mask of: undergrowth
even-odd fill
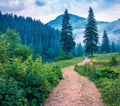
[[[91,62],[89,64],[82,66],[80,66],[80,67],[76,65],[75,68],[76,71],[80,74],[87,77],[96,84],[96,86],[101,93],[101,97],[103,100],[106,106],[120,106],[120,66],[119,64],[120,60],[120,56],[117,52],[116,54],[109,54],[99,55],[91,59]]]

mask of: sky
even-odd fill
[[[27,16],[31,17],[35,19],[39,19],[41,22],[46,23],[54,19],[59,15],[63,14],[66,8],[67,9],[69,13],[77,15],[83,17],[87,18],[88,14],[88,10],[90,6],[91,8],[92,6],[96,20],[101,21],[108,21],[110,22],[116,20],[120,18],[120,10],[119,12],[120,6],[120,0],[0,0],[0,11],[3,13],[11,13],[16,14],[20,16],[24,16],[27,17]]]

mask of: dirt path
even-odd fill
[[[54,89],[50,95],[50,96],[46,102],[45,101],[45,106],[104,106],[101,100],[100,99],[100,95],[97,90],[95,86],[91,81],[84,77],[79,75],[78,73],[74,71],[74,66],[69,66],[71,67],[64,68],[62,69],[63,75],[63,80],[61,80],[58,86],[54,88]],[[79,65],[83,65],[89,62],[90,61],[87,57],[85,60],[78,64]]]

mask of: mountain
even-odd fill
[[[106,30],[108,34],[108,36],[111,42],[113,41],[117,41],[115,42],[118,43],[118,40],[120,36],[120,19],[112,22],[109,22],[97,21],[97,25],[100,38],[100,43],[101,41],[101,39],[103,35],[103,31]],[[70,22],[73,28],[73,36],[75,40],[76,43],[83,42],[83,38],[86,22],[87,24],[87,19],[76,15],[70,14],[69,13],[70,18]],[[55,19],[47,23],[47,25],[48,25],[56,29],[61,30],[61,27],[63,14],[59,16]]]

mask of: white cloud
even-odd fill
[[[25,16],[30,16],[36,19],[40,19],[41,21],[45,23],[53,19],[64,12],[66,8],[68,9],[70,13],[78,15],[83,17],[87,17],[88,15],[88,10],[90,5],[93,9],[95,14],[95,18],[98,20],[105,21],[111,21],[120,18],[120,14],[119,10],[120,6],[120,0],[86,0],[0,0],[0,10],[5,13],[10,12],[20,15]],[[36,1],[38,1],[38,4],[36,4]]]
[[[24,9],[24,5],[22,1],[23,0],[0,0],[0,10],[4,12],[12,12],[19,11],[23,9]]]
[[[114,5],[109,8],[104,9],[103,7],[103,10],[96,12],[96,17],[97,19],[103,21],[101,20],[108,21],[113,21],[119,18],[120,18],[120,13],[119,8],[120,10],[120,4],[118,3],[119,4]]]

